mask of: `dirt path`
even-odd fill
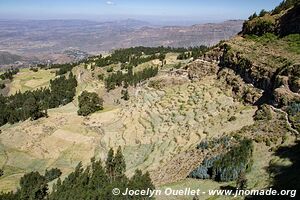
[[[283,114],[284,114],[286,121],[291,131],[292,131],[297,135],[299,135],[299,132],[295,129],[294,129],[292,124],[290,122],[288,117],[288,113],[287,113],[284,111],[280,109],[276,108],[273,106],[270,107],[276,112],[279,112]]]

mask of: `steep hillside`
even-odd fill
[[[299,67],[300,59],[300,40],[299,21],[296,20],[299,18],[299,4],[297,2],[287,7],[277,7],[274,11],[261,13],[259,16],[253,15],[244,24],[241,34],[228,41],[219,44],[215,50],[208,53],[205,59],[209,60],[213,57],[220,62],[221,69],[231,69],[243,79],[247,83],[251,84],[265,92],[264,97],[256,103],[261,103],[266,101],[275,105],[282,106],[288,105],[289,102],[300,100],[299,92],[300,86],[300,65]]]
[[[37,170],[42,172],[46,169],[56,167],[60,168],[64,174],[69,174],[79,161],[87,163],[91,157],[95,155],[104,159],[110,147],[116,148],[120,145],[123,149],[129,175],[132,175],[135,169],[149,170],[153,179],[156,184],[167,183],[184,179],[191,169],[198,164],[197,160],[188,160],[180,173],[176,170],[163,179],[164,170],[176,154],[180,154],[188,150],[192,150],[201,139],[209,137],[215,137],[221,134],[237,130],[253,123],[252,117],[256,108],[247,107],[235,101],[217,86],[215,77],[208,77],[200,81],[193,83],[185,76],[162,72],[148,84],[139,87],[130,89],[130,100],[119,105],[110,103],[119,98],[117,93],[118,89],[107,94],[103,84],[94,78],[90,71],[78,67],[73,70],[78,78],[79,85],[77,93],[80,94],[82,90],[95,91],[106,99],[105,110],[85,118],[77,116],[76,101],[66,106],[48,111],[49,117],[35,121],[28,121],[13,125],[7,125],[1,128],[2,132],[0,136],[1,140],[3,160],[2,164],[5,174],[1,179],[1,190],[9,190],[14,188],[20,176],[26,172]],[[237,117],[235,121],[228,121],[233,116]]]
[[[109,156],[110,149],[121,149],[124,156],[127,177],[134,177],[136,168],[148,173],[155,187],[161,189],[170,187],[180,189],[188,187],[203,190],[231,188],[250,189],[280,189],[299,190],[299,161],[300,103],[300,45],[298,1],[291,0],[284,2],[274,10],[251,16],[244,24],[243,32],[231,39],[220,43],[210,48],[203,47],[193,48],[138,47],[117,50],[107,55],[99,55],[87,58],[78,63],[59,65],[41,65],[37,72],[25,70],[10,76],[11,82],[8,88],[13,92],[21,90],[34,100],[23,103],[21,93],[16,96],[1,97],[0,108],[4,111],[0,135],[0,164],[3,174],[0,178],[0,191],[16,191],[20,179],[32,171],[37,171],[42,174],[52,168],[59,168],[62,172],[61,179],[43,182],[42,185],[50,188],[50,196],[59,190],[70,192],[77,181],[85,187],[89,187],[89,168],[95,169],[95,165],[85,168],[93,157],[104,159],[109,158],[105,164],[107,174],[111,172]],[[85,91],[102,100],[104,109],[100,109],[86,116],[80,116],[78,111],[82,103],[78,98]],[[156,199],[231,199],[233,196],[210,196],[206,195],[198,197],[188,196],[157,196]],[[89,111],[91,104],[98,104],[86,97],[83,106]],[[51,90],[38,90],[35,94],[37,88],[48,86],[49,81]],[[23,118],[15,119],[14,112],[22,114]],[[19,106],[14,110],[11,102]],[[66,176],[68,181],[60,183]],[[287,197],[278,195],[279,200]],[[242,195],[239,199],[249,198]],[[102,178],[100,170],[98,180]],[[113,179],[110,183],[118,184]],[[29,79],[34,75],[35,80]],[[56,85],[54,79],[58,79]]]

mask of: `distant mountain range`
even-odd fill
[[[38,20],[34,21],[28,20],[0,20],[0,50],[23,56],[29,58],[36,57],[42,60],[48,59],[52,60],[68,49],[77,49],[92,54],[119,48],[123,48],[135,46],[161,46],[159,45],[178,47],[184,47],[204,45],[213,45],[222,40],[230,38],[242,29],[243,20],[234,20],[221,23],[215,23],[187,26],[155,26],[147,22],[130,19],[125,20],[106,22],[98,22],[79,20]],[[8,63],[0,61],[0,64]]]

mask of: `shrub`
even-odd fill
[[[238,120],[237,119],[237,117],[235,116],[231,116],[233,117],[230,117],[228,121],[230,122]]]
[[[104,79],[104,74],[99,74],[98,77],[99,80],[103,81]]]
[[[259,18],[253,21],[248,21],[244,22],[243,27],[243,31],[241,31],[245,34],[253,34],[259,36],[261,36],[265,34],[266,33],[271,33],[275,32],[275,23],[271,21]]]
[[[266,144],[269,148],[271,146],[271,142],[269,138],[266,140]]]
[[[107,71],[108,73],[113,72],[113,68],[112,67],[108,67],[110,68],[107,68]]]
[[[0,84],[0,89],[4,89],[6,87],[5,84],[1,83]]]
[[[258,121],[263,120],[270,120],[272,119],[272,115],[271,111],[269,107],[265,105],[263,105],[255,112],[254,119],[254,120]]]
[[[282,11],[287,9],[297,4],[298,2],[299,4],[299,0],[285,0],[281,2],[272,12],[272,14],[278,14]]]
[[[130,100],[129,99],[129,95],[128,90],[123,90],[121,91],[122,97],[120,97],[126,101]]]

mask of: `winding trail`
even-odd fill
[[[275,112],[279,112],[285,115],[285,118],[288,125],[291,131],[292,131],[297,135],[299,135],[299,132],[295,129],[294,129],[292,124],[290,122],[288,117],[288,113],[280,109],[276,108],[275,107],[271,105],[271,107]]]

